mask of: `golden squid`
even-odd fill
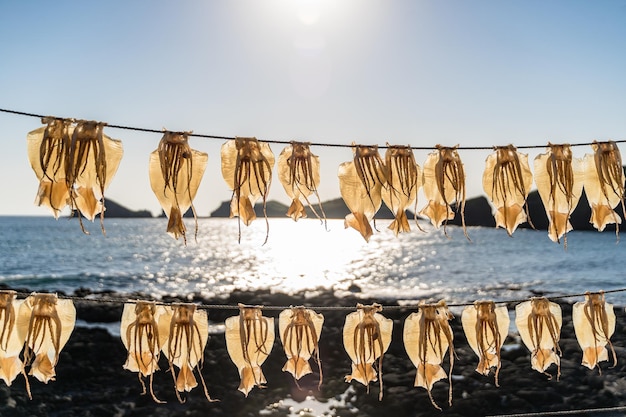
[[[24,341],[24,367],[30,366],[29,375],[33,376],[42,382],[47,383],[56,377],[55,367],[58,362],[60,353],[67,342],[75,326],[76,310],[71,300],[59,299],[56,294],[40,293],[34,293],[24,300],[19,309],[17,319],[17,329]],[[30,390],[27,384],[28,394],[30,398]]]
[[[389,227],[394,232],[396,236],[401,232],[406,232],[410,231],[410,227],[406,214],[406,209],[414,203],[417,207],[417,193],[423,182],[423,178],[421,170],[415,159],[412,149],[408,146],[393,145],[395,146],[388,146],[385,156],[385,164],[388,176],[386,185],[382,190],[382,199],[395,217]],[[417,216],[417,209],[414,210],[415,219]]]
[[[489,198],[494,205],[496,210],[494,215],[497,227],[503,227],[511,236],[519,225],[530,219],[528,215],[528,209],[526,202],[532,183],[532,175],[528,161],[528,155],[519,153],[513,145],[496,147],[495,152],[487,157],[485,169],[482,180],[483,188]]]
[[[616,236],[619,232],[619,225],[623,219],[613,210],[621,201],[622,207],[622,212],[626,218],[626,210],[624,206],[625,178],[620,152],[615,142],[595,142],[591,145],[595,154],[586,154],[583,159],[584,171],[584,190],[592,211],[590,222],[599,231],[603,231],[607,224],[616,224]]]
[[[204,352],[209,336],[208,317],[206,311],[198,310],[194,304],[173,304],[171,308],[166,306],[164,314],[160,316],[158,321],[161,350],[169,362],[169,367],[174,381],[176,395],[181,404],[185,401],[178,392],[192,391],[198,384],[193,371],[197,370],[204,389],[205,396],[210,402],[217,401],[210,398],[205,381],[201,374]],[[180,370],[176,376],[174,365]]]
[[[549,238],[555,242],[560,242],[560,238],[565,236],[563,245],[567,246],[566,233],[573,229],[568,219],[576,207],[582,193],[583,183],[583,168],[581,159],[572,157],[571,147],[567,144],[559,145],[549,144],[548,152],[537,156],[534,161],[535,175],[535,182],[549,221]]]
[[[464,213],[466,196],[464,167],[455,147],[445,147],[438,145],[436,150],[428,155],[423,171],[424,177],[424,194],[428,201],[427,205],[421,210],[420,214],[427,216],[435,228],[439,228],[443,222],[445,234],[448,220],[454,220],[455,214],[450,205],[456,201],[456,210],[460,215],[465,236],[469,239],[466,231]]]
[[[616,320],[613,305],[605,302],[604,293],[591,293],[587,292],[585,296],[585,302],[578,302],[573,305],[572,317],[575,333],[579,344],[583,351],[582,364],[590,369],[597,367],[600,369],[598,362],[609,361],[608,352],[606,346],[610,347],[613,358],[613,367],[617,365],[617,357],[610,339],[615,330]]]
[[[0,325],[2,329],[0,335],[0,377],[9,387],[12,383],[19,373],[24,373],[24,365],[19,356],[24,346],[25,340],[25,332],[18,332],[16,323],[17,319],[17,313],[24,300],[15,300],[16,292],[11,290],[2,290],[0,293]]]
[[[103,133],[104,123],[92,121],[78,121],[72,133],[66,164],[66,179],[69,190],[72,209],[77,210],[88,219],[93,221],[96,215],[100,214],[101,229],[104,234],[104,192],[110,184],[117,170],[123,154],[122,141],[112,139]],[[79,221],[82,231],[87,234],[79,214]]]
[[[282,370],[291,373],[296,380],[312,372],[309,360],[313,355],[320,373],[318,388],[321,386],[323,377],[318,344],[324,320],[322,315],[304,307],[292,307],[282,311],[279,316],[279,326],[280,338],[284,347],[285,353],[288,359]]]
[[[133,303],[125,303],[121,320],[121,333],[122,341],[128,352],[127,358],[123,368],[138,373],[138,378],[142,387],[142,396],[147,392],[143,377],[149,376],[149,387],[151,396],[156,403],[163,403],[155,395],[153,389],[153,375],[159,368],[158,363],[162,347],[161,340],[167,340],[170,334],[162,334],[159,327],[159,320],[166,311],[163,306],[158,306],[152,301],[137,301]],[[163,331],[168,331],[169,327],[165,326]]]
[[[552,376],[545,370],[552,364],[556,364],[557,368],[557,381],[560,376],[560,357],[562,353],[559,345],[560,333],[562,325],[562,316],[561,307],[557,304],[543,297],[539,297],[521,303],[516,306],[516,315],[515,322],[519,333],[522,340],[531,353],[531,365],[533,369],[550,377]]]
[[[273,346],[275,337],[274,330],[274,319],[262,316],[261,307],[247,306],[240,304],[240,315],[225,319],[225,325],[226,329],[225,333],[227,350],[232,361],[238,368],[241,380],[238,390],[247,396],[254,386],[262,388],[267,381],[262,371],[261,366],[267,358]]]
[[[266,212],[266,204],[272,177],[272,171],[275,160],[274,156],[268,144],[260,141],[253,137],[249,138],[237,137],[236,139],[227,141],[221,148],[221,167],[223,178],[233,191],[230,209],[230,217],[238,217],[239,234],[238,242],[241,238],[241,220],[247,227],[256,217],[254,205],[260,197],[263,202],[263,210],[266,222],[266,232],[265,243],[267,242],[269,231],[269,224]]]
[[[181,235],[186,245],[186,228],[183,221],[183,216],[190,207],[193,213],[195,222],[195,235],[197,236],[198,227],[197,218],[193,202],[197,192],[208,161],[208,155],[191,148],[188,143],[188,136],[191,132],[170,132],[166,131],[156,150],[151,153],[149,165],[149,174],[151,186],[164,212],[168,218],[167,232],[177,240]]]
[[[414,386],[424,387],[427,391],[432,405],[437,409],[441,410],[434,400],[431,391],[434,383],[447,377],[449,382],[449,394],[448,403],[452,406],[452,370],[454,363],[453,333],[449,322],[453,317],[444,301],[434,304],[428,304],[420,303],[418,312],[410,314],[405,321],[403,335],[405,350],[417,370]],[[449,352],[449,373],[447,376],[442,366],[445,356]]]
[[[66,161],[70,146],[70,136],[73,129],[71,120],[51,118],[43,118],[41,122],[47,125],[29,132],[27,136],[27,146],[29,162],[39,181],[39,186],[35,201],[35,205],[48,207],[57,219],[62,209],[69,204],[70,195],[66,177]]]
[[[357,381],[366,386],[369,393],[369,382],[375,382],[378,378],[380,387],[379,400],[383,398],[383,389],[382,366],[384,354],[390,346],[393,327],[393,321],[378,313],[383,310],[381,305],[375,303],[368,306],[358,303],[357,311],[347,315],[343,330],[343,337],[344,347],[352,362],[351,369],[351,374],[345,377],[346,382]],[[379,378],[377,372],[374,366],[378,360]]]
[[[373,233],[370,223],[382,204],[382,187],[386,184],[387,172],[383,162],[378,152],[377,146],[367,146],[355,145],[353,149],[354,155],[353,161],[343,163],[339,166],[338,175],[341,196],[351,213],[345,217],[345,228],[351,227],[357,230],[367,242]]]
[[[487,376],[492,368],[495,368],[495,385],[499,386],[498,378],[501,365],[501,348],[507,336],[510,322],[506,306],[497,307],[493,301],[476,301],[474,305],[465,307],[462,313],[461,319],[464,332],[470,346],[479,358],[479,362],[476,371],[481,374]]]
[[[288,196],[293,200],[288,210],[287,215],[296,221],[300,218],[307,217],[304,205],[300,199],[302,198],[320,220],[323,216],[325,222],[325,214],[319,198],[318,189],[320,181],[320,170],[319,157],[310,152],[310,143],[296,142],[287,145],[280,154],[278,160],[278,173],[279,179]],[[315,195],[322,217],[317,212],[309,200],[310,195]]]

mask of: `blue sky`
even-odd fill
[[[114,124],[227,136],[255,136],[262,140],[297,140],[343,144],[408,144],[416,146],[449,146],[536,145],[626,138],[626,1],[557,1],[345,0],[123,1],[111,0],[104,2],[60,1],[0,2],[0,108],[65,117],[100,120]],[[0,214],[50,214],[47,210],[33,205],[38,182],[26,158],[26,133],[41,126],[37,118],[0,113],[0,176]],[[134,209],[148,209],[156,214],[160,209],[148,181],[148,158],[162,136],[108,128],[105,133],[124,142],[125,156],[106,196]],[[198,213],[206,215],[231,195],[220,173],[219,149],[224,141],[191,138],[191,146],[209,154],[209,163],[195,203]],[[337,165],[352,158],[350,148],[316,148],[312,150],[321,157],[322,174],[321,196],[323,200],[338,197]],[[482,195],[481,178],[487,151],[460,151],[466,168],[468,195]],[[276,177],[268,198],[288,202]],[[418,163],[425,162],[427,151],[416,151]],[[591,151],[586,147],[576,147],[576,157]],[[528,150],[531,159],[544,150]],[[277,157],[283,146],[271,145]]]

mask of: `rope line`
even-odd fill
[[[153,133],[163,133],[165,130],[129,126],[114,124],[103,122],[107,127],[125,130]],[[0,112],[31,117],[41,118],[50,117],[62,120],[73,120],[70,118],[64,118],[56,116],[48,116],[27,112],[0,108]],[[188,136],[193,137],[209,139],[228,140],[233,140],[237,137],[203,134],[189,133]],[[346,148],[352,148],[353,145],[326,143],[320,142],[307,142],[312,146]],[[492,150],[498,146],[459,146],[455,148],[461,150]],[[517,149],[529,149],[546,148],[548,144],[540,145],[524,145],[516,146]],[[265,140],[264,138],[263,142],[269,143],[290,145],[293,141],[286,140]],[[414,150],[432,150],[437,148],[432,146],[409,146]],[[590,146],[594,142],[568,144],[572,147],[583,146]],[[379,148],[384,149],[391,147],[386,145],[375,145]],[[615,143],[626,143],[626,140],[614,140]]]
[[[525,417],[556,416],[577,414],[588,413],[603,413],[617,411],[622,411],[626,410],[626,406],[617,406],[615,407],[599,408],[566,410],[525,413],[507,414],[490,415],[486,417]]]
[[[61,295],[59,299],[66,299],[74,301],[99,303],[118,304],[133,303],[139,301],[151,301],[158,305],[169,306],[186,302],[165,302],[141,299],[113,298],[87,298],[76,296]],[[587,294],[605,294],[621,292],[625,292],[626,288],[622,288],[604,291],[598,291],[582,293],[551,296],[545,296],[549,300],[557,300],[569,298],[583,297]],[[214,304],[194,303],[198,309],[213,310],[239,310],[239,305],[225,304]],[[355,311],[355,306],[310,306],[304,305],[304,307],[318,311]],[[415,304],[408,304],[406,305],[382,305],[384,310],[414,310],[423,307],[423,305]],[[272,305],[254,305],[265,310],[270,310],[281,311],[295,306],[293,305],[288,306]],[[495,301],[496,304],[516,304],[530,300],[537,297],[531,297],[529,298]],[[457,303],[447,304],[448,307],[462,307],[474,305],[474,301],[470,303]],[[33,293],[19,292],[15,292],[18,296],[27,297]]]

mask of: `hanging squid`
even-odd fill
[[[305,375],[312,373],[311,367],[308,360],[313,356],[319,370],[320,375],[318,389],[321,385],[323,380],[321,363],[319,355],[319,348],[318,344],[324,320],[323,316],[309,309],[302,307],[293,307],[282,311],[279,316],[279,326],[280,338],[283,345],[288,360],[281,370],[291,373],[297,381]]]
[[[428,201],[427,205],[421,210],[420,214],[427,216],[435,228],[439,228],[443,222],[445,234],[448,220],[454,220],[455,214],[450,205],[456,201],[456,210],[460,215],[465,236],[469,239],[466,229],[464,214],[466,194],[465,185],[465,176],[463,164],[455,147],[445,147],[437,145],[437,150],[429,154],[424,165],[424,194]]]
[[[354,155],[353,161],[345,162],[340,165],[338,173],[341,196],[351,213],[345,217],[345,228],[351,227],[357,230],[367,242],[373,233],[370,223],[382,204],[382,188],[387,182],[387,172],[383,162],[378,152],[377,146],[367,146],[355,145],[353,149]]]
[[[287,194],[293,200],[288,210],[287,215],[296,221],[300,218],[307,216],[303,203],[300,199],[302,198],[320,221],[323,217],[325,223],[325,214],[319,198],[318,189],[320,181],[320,170],[319,157],[311,153],[309,143],[295,142],[295,141],[285,147],[279,156],[278,161],[278,176]],[[315,195],[321,213],[321,217],[317,212],[309,200],[310,195]]]
[[[149,389],[154,402],[163,403],[155,395],[153,389],[153,374],[159,369],[158,364],[161,348],[161,340],[166,340],[170,335],[161,333],[158,324],[166,309],[162,306],[157,306],[153,301],[136,301],[136,303],[125,303],[121,320],[121,331],[122,341],[128,352],[127,358],[123,368],[138,373],[138,378],[142,387],[142,395],[146,394],[147,390],[143,378],[149,376]],[[170,327],[164,326],[166,332]]]
[[[495,152],[487,157],[482,181],[484,190],[496,209],[495,214],[496,226],[506,229],[507,233],[511,236],[519,225],[530,219],[526,202],[532,183],[532,175],[528,161],[528,155],[519,153],[513,145],[496,147]]]
[[[499,382],[498,378],[501,365],[501,348],[507,336],[510,321],[506,306],[496,307],[495,303],[491,301],[476,301],[473,306],[468,306],[463,310],[461,318],[463,329],[469,344],[480,360],[475,371],[486,376],[490,373],[491,369],[495,367],[495,385],[499,387]]]
[[[380,387],[379,400],[382,400],[383,394],[382,364],[384,354],[390,346],[393,327],[393,321],[378,313],[383,310],[381,305],[375,303],[369,306],[358,303],[357,311],[347,315],[343,331],[343,340],[345,349],[352,361],[351,374],[345,377],[346,382],[357,381],[366,386],[369,393],[369,382],[375,382],[378,378]],[[379,379],[377,373],[374,366],[378,360]]]
[[[565,236],[564,241],[564,247],[567,243],[565,234],[572,229],[569,218],[578,203],[582,193],[583,181],[583,168],[581,159],[572,157],[571,146],[566,144],[560,145],[549,144],[548,152],[537,156],[534,161],[535,175],[535,182],[549,221],[549,238],[555,242],[560,242],[560,238]]]
[[[230,317],[225,320],[225,331],[227,350],[232,361],[237,366],[241,380],[238,388],[246,397],[255,385],[262,388],[267,381],[262,371],[261,366],[267,358],[273,346],[275,337],[274,332],[274,319],[262,316],[261,307],[247,306],[240,304],[240,312],[239,316]]]
[[[78,121],[72,133],[66,164],[66,178],[72,209],[76,209],[89,220],[93,221],[96,215],[100,214],[101,229],[104,234],[104,192],[109,185],[117,170],[123,154],[122,141],[112,139],[103,133],[104,123],[92,121]],[[79,214],[79,223],[84,233],[88,233],[85,229]]]
[[[591,293],[587,292],[585,296],[585,302],[578,302],[573,305],[572,317],[575,333],[579,344],[583,351],[582,364],[590,369],[597,367],[600,369],[598,362],[609,361],[608,352],[606,346],[610,347],[613,358],[613,367],[617,366],[617,357],[610,339],[615,330],[616,323],[616,319],[612,304],[606,303],[604,297],[604,293]]]
[[[24,373],[24,365],[19,356],[24,346],[26,333],[24,332],[18,332],[16,321],[17,321],[17,313],[24,300],[15,300],[16,292],[11,290],[2,290],[0,293],[0,325],[1,329],[0,336],[0,377],[9,387],[20,373]]]
[[[64,299],[59,300],[55,294],[39,293],[34,293],[26,298],[19,308],[16,324],[19,335],[24,341],[24,367],[30,366],[29,374],[45,383],[55,379],[55,367],[58,362],[60,353],[67,342],[74,328],[76,317],[76,310],[71,300]],[[27,384],[28,395],[31,396],[29,388]]]
[[[62,209],[68,205],[70,197],[69,189],[66,179],[66,161],[70,146],[70,136],[73,129],[71,120],[51,118],[45,118],[41,121],[47,126],[39,128],[28,133],[27,140],[28,157],[31,165],[40,183],[35,201],[35,205],[48,207],[53,213],[54,217],[58,218]]]
[[[560,377],[560,362],[561,350],[559,346],[560,333],[562,325],[562,316],[561,307],[557,304],[543,297],[539,297],[521,303],[516,306],[516,315],[515,322],[519,333],[522,340],[531,353],[531,365],[533,369],[550,377],[553,377],[545,370],[552,364],[556,364],[557,368],[557,381]]]
[[[201,372],[204,352],[209,336],[208,317],[206,311],[198,310],[194,304],[173,304],[171,308],[167,307],[158,322],[161,349],[168,361],[170,371],[174,380],[176,396],[181,403],[186,402],[178,393],[193,390],[198,384],[193,371],[197,370],[204,389],[205,397],[211,402],[216,401],[211,398]],[[180,370],[176,376],[174,365]]]
[[[267,241],[269,233],[269,224],[266,212],[266,204],[272,177],[272,171],[275,159],[268,143],[260,142],[255,138],[247,138],[237,137],[236,139],[227,141],[221,148],[221,168],[223,177],[228,185],[233,191],[231,200],[230,217],[238,216],[239,236],[237,241],[241,241],[241,220],[247,227],[256,217],[253,206],[260,197],[263,202],[263,210],[266,222],[266,235],[264,245]]]
[[[389,227],[394,232],[396,236],[401,232],[406,232],[410,231],[410,227],[406,214],[406,209],[414,203],[417,207],[417,193],[423,182],[422,172],[420,168],[417,164],[412,149],[408,146],[403,146],[395,145],[393,146],[388,146],[385,156],[385,164],[388,174],[387,183],[382,190],[382,198],[387,207],[391,210],[395,217]],[[417,211],[415,208],[414,213],[417,218]]]
[[[619,225],[622,221],[621,217],[613,210],[618,204],[622,203],[622,212],[626,218],[626,210],[624,206],[625,178],[620,152],[615,142],[593,142],[592,147],[594,151],[594,155],[586,154],[583,160],[584,170],[584,190],[592,211],[590,222],[599,231],[603,231],[607,224],[616,224],[616,236],[619,232]]]
[[[193,202],[197,192],[208,161],[208,154],[191,149],[188,143],[188,136],[191,132],[170,132],[166,131],[157,149],[150,154],[149,172],[151,187],[168,219],[167,232],[177,240],[181,235],[186,245],[186,228],[183,221],[183,215],[191,207],[195,222],[195,235],[197,236],[198,227],[197,218]]]
[[[431,391],[434,383],[447,377],[449,382],[449,393],[448,404],[452,406],[452,370],[454,363],[453,333],[449,322],[453,317],[444,301],[434,304],[420,304],[418,312],[410,314],[405,321],[403,336],[405,348],[409,357],[417,370],[414,386],[424,387],[427,391],[432,405],[437,409],[441,410],[434,400]],[[447,376],[442,366],[445,356],[449,352],[449,373]]]

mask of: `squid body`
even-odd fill
[[[583,168],[582,161],[578,158],[574,158],[569,145],[559,145],[549,144],[549,148],[546,153],[538,155],[534,160],[535,176],[535,182],[549,221],[549,238],[555,242],[560,242],[561,237],[565,236],[568,231],[573,230],[569,220],[571,214],[574,210],[582,194],[583,182]]]
[[[307,216],[302,199],[320,219],[322,219],[310,203],[309,199],[313,194],[317,199],[321,214],[325,217],[318,193],[318,189],[320,182],[320,168],[319,157],[311,153],[308,143],[294,142],[286,146],[280,154],[278,160],[278,177],[285,191],[292,201],[287,213],[294,221]]]
[[[444,147],[437,145],[437,150],[429,154],[424,165],[424,195],[428,201],[426,206],[419,213],[426,216],[431,220],[432,225],[437,229],[444,223],[444,231],[448,220],[453,220],[455,215],[450,205],[456,201],[456,209],[460,214],[465,236],[468,237],[465,227],[464,212],[466,195],[465,190],[465,171],[456,148]]]
[[[29,374],[45,383],[55,379],[56,374],[55,367],[58,362],[60,353],[67,342],[74,328],[76,317],[76,310],[71,300],[58,299],[56,294],[33,293],[20,305],[17,320],[17,328],[21,338],[25,339],[25,366],[30,366]]]
[[[243,221],[247,227],[256,217],[253,205],[262,197],[264,214],[266,209],[266,203],[272,177],[272,171],[275,160],[274,156],[268,144],[264,142],[260,142],[255,138],[245,138],[239,137],[223,144],[221,150],[221,167],[223,178],[233,191],[231,200],[230,217],[238,217],[238,222]],[[269,230],[269,224],[265,215],[267,231],[265,242],[267,241]],[[239,241],[241,236],[241,231],[239,231]]]
[[[294,307],[282,311],[279,316],[279,326],[280,338],[283,345],[287,360],[282,370],[291,373],[296,380],[312,372],[309,360],[313,356],[320,372],[319,384],[321,387],[322,379],[322,371],[318,344],[322,329],[324,318],[322,315],[304,307]]]
[[[17,323],[17,313],[24,300],[15,300],[16,292],[11,290],[2,290],[0,293],[0,325],[1,329],[0,338],[0,377],[9,387],[19,374],[24,372],[24,365],[19,356],[24,346],[25,342],[26,332],[18,332]]]
[[[495,384],[499,387],[498,377],[501,366],[501,348],[507,336],[510,322],[506,306],[496,307],[495,303],[491,301],[479,301],[472,306],[468,306],[463,310],[461,318],[463,329],[469,345],[479,358],[479,362],[476,371],[481,374],[488,376],[492,368],[495,368]]]
[[[615,330],[616,322],[616,317],[613,309],[613,305],[605,302],[604,293],[587,293],[585,296],[585,302],[578,302],[573,305],[572,318],[575,332],[579,345],[583,351],[582,364],[590,369],[599,366],[598,362],[609,361],[607,345],[610,347],[614,361],[613,366],[617,365],[617,357],[610,339]]]
[[[338,175],[341,196],[351,213],[345,217],[345,228],[351,227],[358,231],[367,242],[373,233],[370,223],[382,204],[382,188],[386,183],[387,172],[376,147],[355,145],[353,161],[343,163],[339,166]]]
[[[556,364],[557,368],[557,381],[560,376],[560,362],[561,350],[559,346],[560,333],[562,325],[562,313],[559,305],[544,298],[540,297],[521,303],[516,306],[516,315],[515,322],[522,341],[531,352],[531,365],[534,370],[547,375],[552,376],[544,371],[552,364]]]
[[[434,400],[431,391],[434,383],[447,377],[449,381],[449,405],[452,405],[452,381],[451,377],[454,360],[453,333],[448,321],[453,318],[445,303],[442,301],[436,304],[421,304],[417,313],[410,314],[405,321],[403,338],[406,351],[413,364],[418,369],[414,385],[425,388],[434,407],[441,410]],[[442,366],[445,356],[448,351],[450,368],[448,376]]]
[[[208,154],[194,150],[188,145],[188,133],[165,132],[157,149],[150,154],[149,173],[151,187],[168,219],[167,232],[177,240],[181,235],[186,244],[186,228],[183,221],[183,216],[190,207],[196,219],[196,235],[198,228],[196,214],[193,205],[193,200],[196,195],[208,161]]]
[[[526,221],[528,217],[524,208],[532,183],[532,175],[528,161],[528,155],[517,152],[513,144],[505,147],[498,147],[495,152],[487,157],[482,181],[484,190],[496,209],[495,214],[496,226],[506,229],[511,236],[518,226]]]
[[[240,315],[225,319],[225,333],[227,350],[233,363],[237,366],[241,380],[238,390],[247,396],[254,386],[262,387],[267,382],[260,366],[265,362],[273,346],[275,337],[274,330],[274,319],[263,316],[260,308],[240,305]]]
[[[417,164],[412,149],[408,146],[389,146],[385,154],[385,164],[388,176],[387,183],[382,190],[382,200],[394,215],[395,217],[389,227],[396,235],[401,232],[406,232],[410,231],[410,227],[406,214],[406,209],[415,203],[417,206],[417,193],[423,182],[423,178],[421,170]]]
[[[345,377],[346,382],[357,381],[369,388],[369,383],[379,379],[380,385],[379,400],[382,400],[383,392],[382,367],[383,357],[390,345],[393,327],[393,321],[379,313],[382,309],[382,305],[374,304],[367,306],[357,303],[357,311],[347,315],[343,331],[343,340],[345,349],[352,362],[352,373]],[[378,378],[376,369],[374,367],[377,361],[380,378]]]
[[[599,231],[603,231],[607,224],[621,224],[622,218],[613,210],[621,201],[624,215],[624,191],[625,176],[619,149],[615,142],[593,142],[592,147],[595,154],[586,154],[583,160],[584,170],[584,190],[592,211],[590,222]],[[615,231],[618,233],[618,226]]]

